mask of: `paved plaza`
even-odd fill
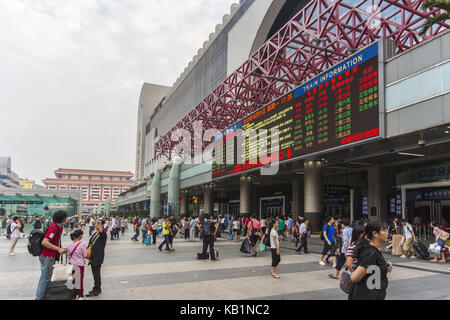
[[[176,300],[242,300],[251,299],[274,300],[315,300],[319,299],[346,300],[346,295],[339,289],[337,280],[330,279],[328,275],[333,271],[331,266],[322,266],[318,264],[321,248],[319,239],[311,239],[309,246],[311,253],[299,256],[293,249],[293,244],[286,242],[282,243],[281,258],[279,269],[280,279],[274,279],[270,276],[271,252],[261,253],[255,258],[239,253],[240,245],[221,238],[215,243],[221,255],[218,261],[203,260],[199,261],[195,259],[196,253],[201,251],[202,241],[187,242],[183,239],[177,238],[174,243],[175,252],[161,252],[155,247],[147,247],[129,239],[134,234],[130,231],[118,240],[110,241],[109,234],[106,249],[105,261],[102,267],[102,294],[88,300],[159,300],[163,299]],[[394,271],[389,276],[388,300],[405,300],[414,299],[437,300],[443,299],[450,300],[450,263],[436,264],[421,260],[404,260],[386,253],[385,258],[393,263]],[[11,300],[34,300],[40,273],[39,259],[31,256],[26,249],[27,239],[20,239],[16,249],[16,256],[9,256],[9,242],[3,236],[0,240],[0,299]],[[93,283],[92,273],[88,266],[85,277],[85,293],[91,290]],[[64,236],[63,247],[70,242],[69,236]],[[89,237],[86,233],[83,241],[88,242]],[[159,237],[158,244],[163,240]]]

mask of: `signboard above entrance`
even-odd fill
[[[432,190],[422,189],[420,190],[407,190],[407,194],[406,201],[412,202],[419,201],[443,200],[450,200],[450,189],[440,189]]]

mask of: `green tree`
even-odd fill
[[[442,13],[436,16],[428,18],[428,20],[420,32],[420,35],[424,35],[432,26],[440,22],[447,21],[445,20],[450,19],[450,0],[427,0],[423,5],[424,10],[425,9],[441,9]]]

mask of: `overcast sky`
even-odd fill
[[[221,23],[223,15],[229,12],[233,0],[16,0],[0,0],[0,156],[11,156],[13,170],[23,178],[29,178],[40,184],[42,179],[54,176],[53,171],[58,168],[121,170],[134,172],[138,99],[143,82],[147,82],[171,86],[215,28],[216,24]]]

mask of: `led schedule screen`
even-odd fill
[[[250,170],[268,164],[272,161],[282,162],[333,149],[353,143],[381,137],[380,122],[380,88],[383,84],[379,82],[378,42],[351,57],[277,100],[238,122],[215,138],[214,144],[212,177],[215,179]],[[270,137],[272,129],[279,129],[279,152],[271,154],[272,143]],[[267,130],[268,139],[264,139],[262,128]],[[238,140],[242,135],[248,138]],[[251,129],[253,134],[249,135]]]

